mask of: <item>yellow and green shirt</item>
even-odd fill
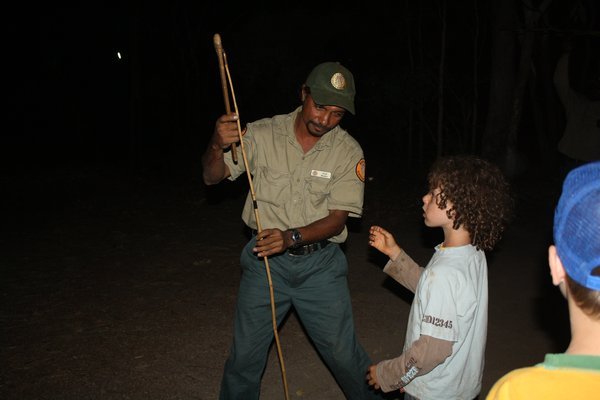
[[[600,356],[575,355],[563,354],[547,354],[543,363],[530,367],[518,369],[510,372],[496,382],[485,400],[524,400],[581,399],[585,400],[600,399]]]

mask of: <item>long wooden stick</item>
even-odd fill
[[[223,95],[226,113],[230,115],[231,111],[230,102],[228,90],[228,86],[225,74],[225,54],[220,36],[217,32],[213,38],[214,47],[217,54],[219,65],[220,76]],[[231,144],[232,159],[235,164],[237,164],[237,158],[236,143]]]
[[[237,122],[238,134],[242,156],[246,171],[253,204],[253,208],[258,232],[262,231],[262,228],[259,216],[258,207],[251,174],[249,167],[242,136],[242,132],[238,109],[236,101],[235,94],[225,52],[223,52],[223,57],[224,67],[231,92],[235,112],[238,117]],[[263,259],[265,263],[266,270],[269,287],[271,309],[272,319],[272,324],[282,376],[284,388],[285,399],[289,400],[289,394],[284,361],[278,333],[273,285],[271,275],[268,257],[264,255]]]

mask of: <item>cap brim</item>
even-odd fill
[[[345,96],[342,96],[336,93],[324,90],[311,88],[311,95],[314,101],[318,104],[327,106],[328,105],[342,107],[353,115],[355,115],[354,101]]]

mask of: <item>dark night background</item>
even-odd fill
[[[233,6],[225,3],[175,2],[95,2],[72,6],[44,6],[32,13],[21,13],[6,21],[9,30],[8,119],[2,148],[8,174],[29,168],[109,166],[125,171],[190,178],[199,175],[199,159],[217,116],[224,110],[212,36],[220,32],[228,56],[242,122],[289,111],[298,104],[298,88],[312,66],[326,60],[339,60],[354,72],[357,82],[357,116],[344,120],[344,125],[363,145],[373,173],[376,169],[412,174],[417,167],[427,167],[436,155],[463,152],[477,153],[501,161],[507,146],[506,139],[493,139],[507,134],[507,127],[490,127],[490,108],[510,107],[519,90],[521,47],[529,33],[533,42],[529,69],[523,75],[525,86],[514,149],[529,162],[554,162],[562,125],[560,104],[552,88],[551,75],[565,39],[597,37],[597,4],[592,1],[518,1],[514,2],[433,0],[418,3],[375,1],[304,3],[289,5],[269,1],[247,2]],[[511,63],[500,79],[508,100],[502,106],[491,101],[493,56]]]
[[[427,166],[438,153],[474,152],[500,159],[508,144],[500,139],[490,151],[482,143],[494,129],[486,126],[490,107],[499,107],[490,100],[493,49],[502,34],[512,36],[502,58],[512,60],[512,96],[517,95],[519,51],[527,33],[532,33],[533,46],[515,148],[529,162],[556,161],[556,144],[561,135],[561,108],[551,88],[551,75],[565,39],[574,37],[593,38],[598,11],[595,1],[516,2],[509,7],[498,2],[433,0],[416,4],[408,2],[301,3],[290,7],[267,1],[235,5],[181,1],[161,4],[97,2],[75,6],[45,6],[32,15],[21,14],[7,21],[9,32],[9,126],[4,135],[3,158],[19,168],[108,165],[130,171],[182,176],[198,175],[199,158],[216,118],[224,109],[212,36],[218,32],[223,38],[243,122],[288,111],[298,104],[298,88],[311,67],[324,60],[339,60],[353,70],[358,84],[357,115],[343,123],[361,142],[374,168],[381,153],[390,164],[380,167],[410,174],[416,166]],[[441,111],[443,115],[441,135],[437,131]],[[443,75],[439,72],[443,56]]]
[[[490,255],[491,271],[490,329],[484,390],[508,369],[539,362],[550,341],[561,352],[567,339],[565,316],[551,308],[564,305],[547,279],[545,257],[553,208],[567,163],[557,148],[566,119],[552,82],[554,66],[568,42],[580,56],[571,69],[571,84],[582,93],[594,88],[588,81],[598,74],[584,61],[598,52],[600,6],[596,0],[462,0],[311,2],[256,1],[239,2],[85,2],[74,4],[19,5],[4,14],[5,122],[0,141],[0,290],[0,360],[6,366],[0,376],[0,397],[8,399],[157,398],[211,398],[217,387],[226,352],[238,271],[238,253],[243,243],[238,224],[247,183],[240,180],[208,188],[203,184],[200,158],[224,105],[212,35],[220,33],[228,58],[242,123],[291,111],[299,104],[299,89],[310,69],[322,61],[339,61],[353,71],[357,85],[356,116],[348,115],[341,123],[364,147],[367,164],[364,225],[351,227],[357,244],[369,223],[385,222],[415,249],[417,261],[427,262],[433,238],[420,243],[419,201],[427,168],[440,154],[475,153],[498,163],[512,181],[517,201],[516,221],[499,251]],[[355,272],[350,277],[358,323],[368,345],[392,353],[405,318],[383,315],[391,324],[372,322],[385,309],[383,296],[399,291],[389,284],[382,291],[360,245],[347,245]],[[406,295],[392,298],[398,312],[408,311]],[[278,373],[268,371],[264,382],[279,381]],[[307,390],[321,382],[295,380]],[[290,365],[305,366],[290,353]]]

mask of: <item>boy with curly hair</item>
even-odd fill
[[[597,399],[600,395],[600,161],[582,165],[569,173],[564,181],[562,193],[555,211],[553,234],[555,243],[548,248],[551,282],[558,287],[568,304],[571,333],[571,340],[564,354],[546,354],[543,362],[534,366],[517,369],[508,373],[494,384],[486,400],[529,399]]]
[[[390,258],[383,271],[415,294],[411,307],[403,352],[398,357],[370,366],[367,376],[368,384],[385,392],[396,390],[405,391],[404,399],[474,399],[481,389],[487,329],[488,297],[487,263],[484,251],[491,250],[501,237],[511,215],[513,204],[508,184],[498,167],[484,160],[473,156],[452,156],[439,159],[432,167],[428,175],[429,192],[422,197],[425,226],[443,229],[444,241],[435,247],[435,252],[425,269],[420,267],[399,246],[391,233],[378,226],[370,227],[369,244]]]

